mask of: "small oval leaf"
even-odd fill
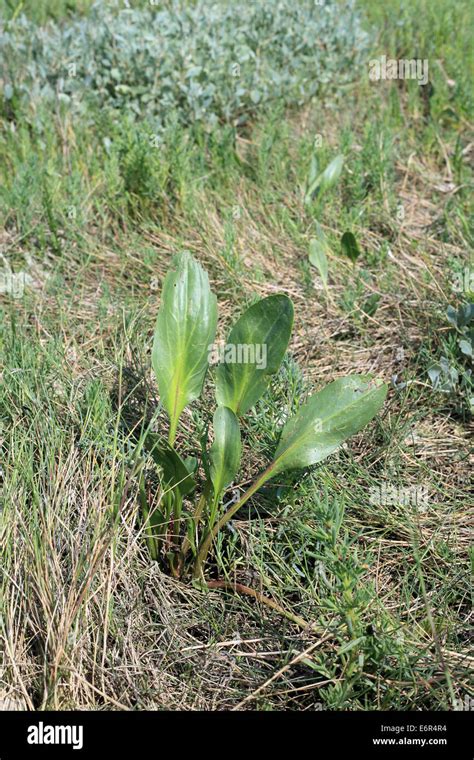
[[[355,237],[353,233],[347,230],[341,237],[341,248],[343,253],[347,257],[354,263],[360,255],[360,251]]]

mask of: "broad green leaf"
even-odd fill
[[[316,193],[321,194],[332,187],[336,184],[341,174],[344,162],[344,158],[342,154],[339,154],[333,159],[323,172],[318,175],[309,186],[305,199],[306,204],[310,203],[312,198]]]
[[[354,263],[360,255],[360,251],[355,237],[353,233],[347,230],[341,237],[341,245],[342,251],[346,257],[348,257]]]
[[[223,353],[223,362],[218,366],[216,374],[216,396],[219,405],[228,407],[239,417],[250,409],[266,390],[271,376],[278,371],[288,345],[293,322],[293,306],[291,300],[284,294],[270,296],[259,301],[250,307],[238,320],[231,331]]]
[[[163,287],[162,298],[156,324],[152,356],[152,363],[157,379],[161,399],[170,419],[170,443],[173,443],[179,418],[185,406],[200,396],[208,364],[208,354],[214,340],[217,321],[217,303],[215,295],[211,292],[207,274],[193,257],[187,252],[173,258],[172,268],[166,276]]]
[[[347,438],[358,432],[377,414],[383,403],[387,393],[387,386],[379,380],[374,380],[366,376],[351,375],[333,382],[311,397],[286,424],[283,429],[273,462],[260,475],[240,500],[228,509],[201,544],[198,560],[200,566],[208,552],[212,539],[253,494],[257,492],[265,483],[276,475],[288,470],[304,468],[316,464],[338,449]]]
[[[239,468],[241,455],[241,444],[239,422],[233,411],[226,407],[217,407],[213,417],[214,440],[209,452],[211,478],[214,488],[215,495],[219,496],[234,478]]]
[[[442,370],[441,366],[438,364],[433,364],[428,370],[428,375],[434,388],[437,386]]]
[[[328,262],[326,254],[326,245],[324,239],[320,238],[314,238],[310,240],[309,249],[309,260],[312,265],[317,268],[325,287],[327,287],[328,279]]]
[[[273,463],[271,477],[286,470],[308,467],[324,459],[339,448],[345,440],[359,431],[375,416],[383,404],[387,391],[387,386],[380,381],[366,376],[351,375],[334,381],[310,398],[287,423],[283,430]]]

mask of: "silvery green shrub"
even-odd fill
[[[353,68],[363,57],[368,42],[352,2],[318,4],[313,0],[242,0],[238,3],[228,0],[200,0],[194,3],[173,0],[139,9],[124,8],[123,4],[98,2],[86,17],[37,27],[24,16],[0,26],[0,58],[4,63],[0,74],[4,97],[10,99],[14,94],[35,107],[39,101],[66,102],[74,110],[85,110],[90,103],[157,119],[157,126],[164,124],[169,114],[177,115],[182,124],[198,122],[210,127],[220,121],[240,123],[256,108],[274,101],[297,105],[307,101],[317,94],[322,86],[332,86],[352,77]]]

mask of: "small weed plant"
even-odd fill
[[[216,297],[211,291],[207,274],[192,256],[185,252],[175,257],[164,282],[154,337],[152,360],[162,404],[170,421],[167,438],[147,428],[140,440],[160,469],[162,490],[157,506],[152,508],[142,479],[140,498],[148,546],[152,559],[164,561],[174,576],[179,577],[191,570],[195,578],[202,579],[206,561],[216,536],[236,513],[267,481],[288,471],[307,468],[321,461],[337,450],[345,440],[359,431],[377,414],[385,399],[387,388],[385,384],[368,376],[352,375],[335,380],[309,398],[283,426],[272,460],[240,498],[229,506],[223,506],[226,490],[238,474],[241,463],[241,419],[251,411],[279,369],[287,349],[293,325],[293,304],[285,294],[272,295],[256,302],[243,313],[232,328],[225,345],[217,350],[215,342],[218,315]],[[220,358],[215,371],[215,406],[211,429],[202,437],[200,461],[177,449],[176,438],[181,416],[186,407],[201,396],[210,362],[217,353]]]

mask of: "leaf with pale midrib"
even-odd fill
[[[152,355],[152,363],[157,379],[161,400],[170,418],[170,439],[172,443],[179,418],[186,405],[200,396],[208,364],[209,351],[214,341],[217,322],[217,299],[210,289],[208,275],[189,253],[183,253],[173,258],[172,266],[164,281],[161,304],[157,318]]]

